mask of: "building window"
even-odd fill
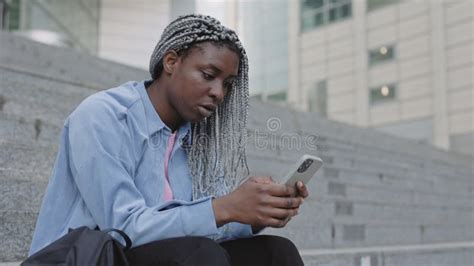
[[[400,0],[367,0],[367,11],[371,11],[375,9],[381,8],[382,7],[400,2]]]
[[[84,51],[96,54],[98,47],[98,40],[100,5],[100,0],[65,1],[49,0],[36,1],[14,0],[0,0],[0,2],[7,3],[8,5],[6,24],[4,28],[11,31],[19,31],[25,36],[32,39],[49,44],[53,43],[62,46],[72,46]]]
[[[2,28],[10,31],[14,31],[19,29],[20,23],[20,0],[14,0],[10,1],[0,1],[1,3],[2,9],[1,7],[2,14],[0,14],[1,20]]]
[[[308,104],[310,113],[311,112],[315,112],[320,114],[324,117],[327,117],[327,83],[324,79],[323,81],[319,81],[313,89],[309,91]]]
[[[262,94],[255,94],[253,95],[252,96],[251,94],[250,99],[253,99],[261,101],[262,99]]]
[[[373,49],[369,51],[369,65],[374,65],[379,63],[388,61],[393,59],[395,55],[394,47],[393,45],[391,46],[383,46],[376,49]]]
[[[378,87],[370,89],[370,102],[372,105],[389,101],[391,101],[395,100],[396,94],[396,86],[395,84],[391,84],[389,85],[385,85]]]
[[[267,100],[272,101],[281,102],[285,102],[287,99],[287,92],[285,91],[283,92],[281,92],[269,94],[267,96]]]
[[[322,26],[331,23],[335,22],[351,17],[352,13],[352,0],[301,0],[301,29],[303,32],[308,30]]]

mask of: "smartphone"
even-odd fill
[[[302,181],[306,185],[309,181],[316,173],[320,169],[324,162],[318,157],[306,154],[305,153],[298,161],[295,165],[290,168],[290,172],[285,176],[284,180],[285,184],[291,186],[295,186],[298,181]]]

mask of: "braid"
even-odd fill
[[[165,29],[151,56],[149,70],[153,79],[157,79],[162,71],[162,61],[165,53],[170,50],[174,50],[180,55],[185,54],[195,44],[208,41],[216,45],[223,45],[238,53],[240,59],[238,75],[233,84],[231,89],[226,95],[223,102],[218,106],[215,113],[199,122],[192,124],[192,138],[191,145],[188,150],[188,164],[193,180],[193,198],[195,199],[205,196],[222,196],[234,190],[241,180],[249,174],[245,153],[245,148],[247,135],[248,93],[248,62],[246,53],[238,37],[234,31],[225,27],[216,19],[209,16],[197,15],[186,15],[178,18],[170,23]]]

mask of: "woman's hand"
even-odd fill
[[[297,191],[297,195],[303,198],[303,199],[308,197],[309,196],[309,192],[308,192],[307,188],[302,181],[298,181],[296,184]]]
[[[303,198],[308,196],[308,192],[305,186],[292,187],[275,183],[268,177],[251,177],[246,181],[233,192],[223,197],[219,198],[213,200],[213,204],[217,225],[220,226],[226,223],[234,221],[252,225],[255,228],[268,226],[273,227],[284,227],[292,217],[298,214],[298,209],[303,202]]]

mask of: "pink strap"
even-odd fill
[[[168,166],[170,158],[173,148],[176,138],[176,130],[175,132],[171,134],[168,140],[168,143],[165,156],[164,167],[165,174],[166,180],[165,179],[164,197],[165,201],[169,201],[173,199],[173,194],[169,183]]]

